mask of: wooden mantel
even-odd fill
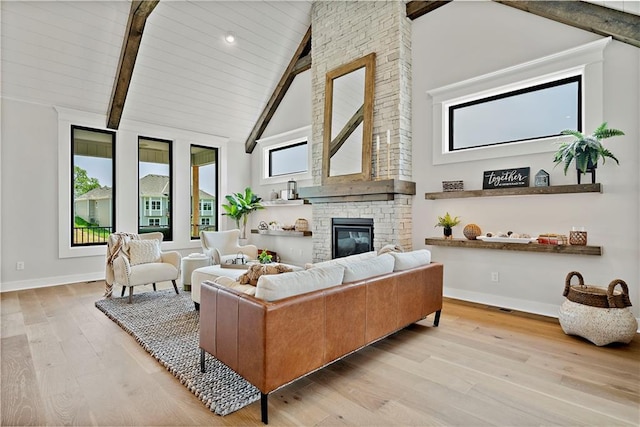
[[[298,189],[299,197],[309,200],[314,203],[357,202],[394,200],[396,194],[411,195],[416,195],[416,187],[415,182],[393,179],[373,181],[356,181],[342,184],[307,187]]]

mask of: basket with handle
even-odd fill
[[[632,306],[628,293],[628,287],[625,281],[618,279],[613,280],[606,289],[595,286],[585,285],[583,276],[579,272],[571,271],[566,277],[563,295],[570,301],[593,307],[604,308],[623,308]],[[578,278],[579,283],[576,285],[571,285],[571,281],[574,276]],[[621,288],[621,291],[614,290],[619,284]]]

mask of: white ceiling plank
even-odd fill
[[[169,126],[222,136],[241,143],[245,140],[297,46],[310,24],[311,1],[268,1],[161,1],[149,17],[141,43],[122,119]],[[2,96],[104,114],[108,109],[130,7],[129,1],[0,1],[2,25]],[[234,31],[239,39],[237,44],[229,45],[222,40],[228,30]]]

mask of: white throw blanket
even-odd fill
[[[120,253],[120,252],[125,250],[125,245],[131,240],[136,240],[140,238],[138,234],[132,233],[118,232],[110,235],[107,244],[106,268],[105,277],[105,291],[104,298],[112,298],[114,277],[113,262]]]

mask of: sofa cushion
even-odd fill
[[[394,271],[401,271],[406,270],[424,265],[430,264],[431,260],[431,255],[430,251],[425,249],[421,249],[410,252],[398,253],[400,252],[392,252],[388,253],[395,259]]]
[[[213,283],[250,295],[255,295],[256,291],[256,287],[251,285],[246,284],[242,284],[238,282],[232,278],[224,276],[220,276],[213,281]]]
[[[301,271],[295,271],[290,273],[274,275],[263,275],[258,279],[255,297],[268,301],[273,301],[295,295],[302,294],[317,290],[339,285],[342,283],[344,274],[344,267],[337,265],[324,266]]]
[[[151,240],[130,240],[128,243],[128,248],[130,265],[132,266],[140,264],[153,263],[161,262],[161,256],[160,241],[156,239]]]
[[[351,262],[345,265],[345,269],[343,281],[345,283],[354,282],[366,279],[372,277],[393,272],[395,261],[393,257],[388,254],[377,256],[378,257]]]
[[[337,258],[333,259],[312,264],[306,264],[305,267],[306,269],[318,267],[322,267],[334,265],[340,265],[344,266],[350,262],[357,261],[374,258],[378,255],[375,251],[373,251],[357,254],[356,254],[345,257]]]

